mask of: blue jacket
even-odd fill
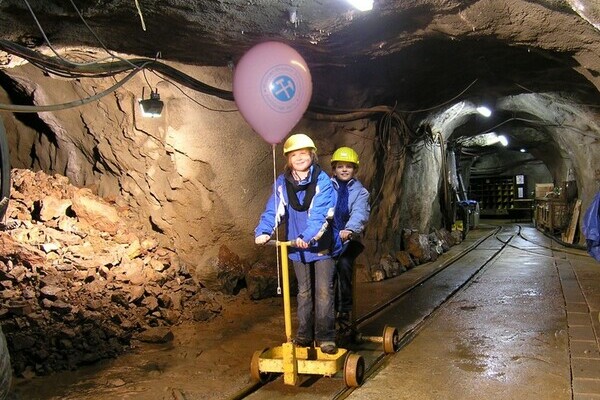
[[[290,246],[289,253],[289,258],[294,261],[299,261],[308,263],[323,259],[331,258],[331,249],[333,245],[333,237],[332,228],[329,222],[333,215],[337,198],[337,194],[332,185],[329,176],[322,170],[317,177],[317,183],[314,196],[307,211],[297,211],[290,204],[284,174],[277,177],[276,184],[276,190],[267,201],[265,210],[261,216],[258,225],[255,230],[255,237],[263,234],[272,235],[279,224],[284,222],[286,229],[286,240],[294,240],[301,237],[305,242],[312,242],[308,249],[297,249]],[[306,190],[299,190],[296,195],[301,204],[306,194]],[[314,165],[313,165],[306,180],[299,183],[304,184],[310,183]]]
[[[598,191],[589,207],[584,214],[582,231],[586,239],[587,250],[590,255],[598,261],[600,261],[600,193]]]
[[[364,187],[361,182],[353,178],[348,183],[348,206],[350,213],[349,217],[344,226],[333,226],[334,241],[333,255],[336,256],[342,253],[346,248],[349,241],[342,243],[339,233],[342,230],[351,230],[358,237],[364,230],[365,226],[368,221],[370,213],[370,206],[368,201],[369,197],[369,192]],[[336,192],[340,187],[334,176],[331,180]]]

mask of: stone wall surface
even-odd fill
[[[237,111],[235,103],[191,92],[182,97],[174,83],[161,81],[155,84],[165,105],[161,118],[143,118],[136,104],[141,95],[144,82],[131,82],[97,102],[51,114],[41,113],[31,121],[20,116],[5,115],[13,167],[38,169],[66,175],[74,185],[91,187],[99,195],[133,207],[153,229],[162,234],[165,243],[172,243],[182,257],[201,267],[223,243],[234,247],[242,257],[254,256],[262,259],[264,251],[253,247],[253,230],[270,192],[273,179],[273,149],[245,121]],[[376,128],[372,120],[362,119],[340,123],[303,119],[292,132],[308,133],[316,141],[321,166],[330,173],[329,157],[338,146],[350,146],[356,149],[362,159],[358,175],[368,189],[376,190],[371,201],[378,206],[367,231],[368,253],[392,248],[393,232],[403,228],[399,225],[403,151],[401,142],[393,142],[382,162],[375,156]],[[111,82],[101,79],[83,79],[76,81],[42,78],[36,69],[28,65],[11,71],[11,75],[35,104],[54,104],[102,91]],[[177,65],[181,69],[215,86],[230,88],[232,75],[229,69],[199,68]],[[282,172],[284,161],[279,144],[275,150],[277,174]],[[430,207],[430,198],[425,204],[413,204],[413,224],[422,210]],[[429,225],[429,217],[417,223],[425,230]],[[33,83],[37,79],[44,82],[43,86]],[[412,179],[423,180],[413,172]]]

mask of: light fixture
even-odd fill
[[[298,10],[296,6],[291,6],[288,10],[289,18],[289,22],[295,26],[296,28],[299,24],[299,19]]]
[[[525,153],[526,151],[526,149],[522,148],[520,150],[521,153]]]
[[[373,6],[373,0],[348,0],[349,3],[355,8],[360,11],[368,11],[372,10]]]
[[[508,141],[507,137],[503,135],[499,135],[498,137],[498,141],[505,147],[508,145]]]
[[[490,117],[492,113],[490,109],[488,107],[484,106],[480,106],[476,108],[476,111],[480,114],[485,117]]]
[[[160,117],[164,106],[164,103],[160,100],[160,96],[157,90],[153,91],[151,90],[149,99],[143,99],[144,95],[144,90],[142,93],[142,98],[139,102],[143,117],[151,117],[153,118]]]
[[[489,132],[470,137],[462,138],[458,142],[464,147],[477,147],[490,146],[499,143],[506,147],[508,144],[508,138],[504,135],[498,135],[494,132]]]

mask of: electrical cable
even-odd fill
[[[513,121],[517,121],[530,123],[537,126],[549,127],[550,126],[560,126],[556,124],[548,124],[538,120],[533,120],[522,118],[516,117],[512,117],[503,121],[492,127],[487,129],[480,133],[478,134],[481,134],[488,133],[493,131],[497,128],[505,124]]]
[[[476,79],[472,82],[463,90],[457,95],[450,99],[439,104],[438,105],[427,108],[415,110],[406,110],[408,111],[399,110],[399,112],[407,113],[407,114],[423,112],[430,111],[441,107],[450,103],[454,101],[460,97],[470,89],[478,80],[479,79]]]
[[[44,55],[14,43],[0,39],[0,49],[12,54],[14,54],[30,62],[34,65],[48,73],[70,78],[87,77],[92,78],[113,76],[119,73],[126,72],[133,68],[142,69],[146,68],[160,74],[162,76],[171,78],[172,80],[197,91],[227,100],[233,100],[233,96],[232,92],[214,87],[200,81],[170,66],[155,60],[144,58],[137,58],[126,61],[128,62],[118,61],[99,63],[95,65],[76,66],[61,62],[62,60]]]
[[[127,59],[114,55],[106,46],[96,33],[91,28],[80,12],[76,5],[74,4],[73,0],[70,0],[70,2],[73,7],[83,23],[86,27],[91,33],[101,46],[107,53],[113,57],[125,62],[129,62]],[[132,64],[131,65],[136,68],[138,67]],[[142,22],[143,24],[143,19]]]
[[[0,49],[16,55],[30,62],[37,67],[47,72],[58,76],[74,78],[79,77],[95,78],[100,77],[109,77],[127,71],[132,68],[142,70],[148,69],[174,85],[184,95],[197,104],[211,111],[233,112],[238,110],[216,110],[203,105],[186,94],[176,83],[183,85],[197,91],[226,100],[233,101],[233,93],[210,86],[176,69],[156,60],[144,59],[136,59],[97,63],[75,64],[68,61],[57,55],[58,61],[51,57],[46,56],[12,42],[0,40]],[[432,143],[430,132],[425,129],[421,132],[415,132],[411,130],[404,116],[395,107],[379,106],[363,109],[336,109],[313,105],[309,105],[305,117],[309,119],[337,122],[347,122],[381,115],[376,135],[383,145],[382,149],[389,151],[394,150],[394,156],[399,159],[403,157],[406,150],[411,145],[420,141],[424,141],[425,146],[429,147]],[[34,106],[13,107],[6,105],[0,106],[1,109],[23,112],[45,111],[77,106],[94,100],[95,96],[88,100],[84,100],[58,105],[54,108],[49,106],[39,109]],[[405,111],[404,115],[434,109],[450,102],[464,94],[478,80],[475,80],[456,96],[451,99],[436,106],[420,110]],[[94,35],[105,51],[117,58],[106,47],[85,21],[77,8],[71,0],[71,3],[86,26]],[[395,132],[394,139],[391,132]]]
[[[65,64],[77,67],[89,67],[93,69],[99,67],[106,72],[106,65],[109,65],[109,70],[105,73],[91,75],[86,70],[83,76],[91,77],[97,77],[114,76],[116,73],[124,71],[121,64],[109,64],[96,61],[88,63],[75,63],[60,56],[53,47],[27,0],[24,0],[45,41],[55,54],[64,64],[58,63],[52,63],[51,60],[38,57],[38,53],[25,48],[18,48],[18,45],[12,44],[19,50],[21,50],[20,56],[24,58],[24,53],[30,56],[29,61],[33,64],[47,72],[50,71],[57,75],[65,77],[73,77],[73,69],[66,68]],[[100,45],[110,56],[101,60],[103,61],[111,58],[119,60],[127,64],[136,69],[141,69],[144,74],[144,78],[152,92],[152,86],[146,77],[145,68],[151,61],[146,60],[139,64],[113,54],[89,25],[73,1],[69,0],[78,16]],[[203,105],[184,92],[181,88],[170,79],[163,77],[167,81],[174,85],[181,93],[197,104],[209,110],[214,111],[232,112],[238,110],[217,110]],[[79,106],[97,98],[93,97],[89,100],[79,101],[57,105],[58,109]],[[37,111],[46,111],[47,107],[40,108],[36,106],[26,106],[28,110]],[[145,31],[145,27],[139,6],[136,0],[136,5],[142,19],[142,24]],[[180,80],[186,81],[186,77],[180,77]],[[192,86],[197,82],[191,81]],[[17,112],[30,112],[28,111],[14,111]],[[4,105],[5,110],[9,105]],[[157,62],[155,57],[153,62]]]
[[[233,109],[215,109],[207,106],[201,103],[186,93],[185,92],[179,85],[172,81],[167,78],[163,77],[166,81],[170,83],[186,97],[191,101],[205,109],[210,111],[227,113],[232,112],[236,112],[240,111],[237,108]]]
[[[0,110],[10,111],[16,113],[29,113],[36,112],[55,111],[62,110],[79,106],[95,101],[113,92],[129,80],[141,70],[133,70],[124,78],[116,84],[101,92],[95,95],[82,99],[66,103],[50,105],[42,105],[32,106],[22,105],[0,104]]]
[[[6,40],[0,39],[0,49],[8,53],[13,54],[29,62],[35,66],[47,72],[66,77],[74,78],[79,77],[104,77],[111,76],[128,69],[121,67],[120,63],[99,63],[99,62],[83,64],[74,64],[66,60],[59,56],[55,58],[44,55],[28,48]],[[111,67],[106,72],[107,66]],[[112,70],[116,67],[120,68],[116,70]],[[149,62],[149,60],[144,61]]]
[[[536,242],[523,236],[522,234],[519,234],[520,237],[525,240],[538,246],[554,251],[562,252],[577,255],[585,256],[589,255],[585,252],[587,249],[586,247],[578,244],[570,244],[563,241],[553,235],[548,234],[547,232],[542,230],[541,232],[547,237],[553,240],[564,247],[571,248],[584,251],[582,253],[576,252],[571,252],[564,249],[550,247]]]
[[[166,80],[172,83],[177,83],[203,93],[215,96],[225,100],[233,100],[233,93],[210,86],[174,68],[155,60],[147,59],[132,59],[125,62],[119,61],[82,65],[73,65],[60,58],[56,59],[39,53],[9,41],[0,40],[0,48],[18,56],[30,62],[48,73],[66,77],[86,77],[90,78],[99,77],[107,77],[131,70],[132,67],[138,70],[143,70],[147,69],[158,74]],[[396,131],[400,140],[398,156],[402,155],[406,145],[414,140],[415,136],[411,131],[405,121],[393,108],[386,106],[377,106],[369,109],[355,110],[337,110],[315,107],[322,116],[318,119],[337,120],[350,120],[372,116],[383,113],[383,131],[379,131],[382,141],[389,141],[389,130],[393,127],[398,127]],[[8,110],[21,110],[18,112],[32,112],[36,109],[29,105],[22,109],[3,104],[2,108]],[[78,101],[57,106],[55,109],[62,109],[70,105],[75,106],[87,103],[83,101]],[[343,115],[330,115],[333,113],[342,111]],[[38,109],[44,111],[51,110],[52,108]],[[235,110],[225,110],[230,112]]]
[[[70,0],[71,5],[83,23],[105,51],[113,57],[130,64],[133,68],[141,68],[141,66],[135,64],[125,59],[119,57],[112,53],[89,25],[73,1],[74,0]],[[73,63],[61,57],[56,50],[52,47],[49,40],[31,7],[28,2],[24,0],[39,29],[47,43],[53,51],[56,56],[63,61],[70,64],[79,66],[98,65],[94,63],[82,64]],[[135,2],[142,24],[142,26],[145,31],[145,26],[142,14],[137,0]],[[355,119],[360,119],[355,115],[348,116],[340,116],[339,121],[343,120],[347,121]],[[369,111],[361,113],[360,118],[364,118],[375,111],[369,110]],[[179,76],[180,80],[177,81],[181,84],[186,84],[186,77]],[[201,88],[204,88],[200,81],[191,80],[191,85],[199,84]],[[64,69],[59,69],[59,71],[54,71],[55,74],[59,74],[63,77]],[[222,96],[228,96],[227,100],[233,100],[233,95],[228,95],[222,94]],[[195,101],[198,104],[208,109],[209,108]],[[148,84],[152,90],[150,83],[146,78]],[[196,89],[193,85],[191,89]],[[178,89],[185,94],[179,87]],[[145,72],[144,74],[144,79],[146,77]],[[186,95],[187,97],[191,99],[191,97]],[[166,79],[167,80],[172,83],[170,80]]]
[[[45,72],[68,78],[83,77],[92,78],[99,77],[106,78],[132,69],[128,66],[133,65],[139,72],[148,69],[172,84],[184,95],[197,104],[211,111],[228,112],[233,112],[238,110],[218,110],[203,105],[184,92],[175,82],[182,83],[187,87],[191,87],[202,93],[223,94],[223,97],[228,97],[227,92],[214,88],[181,73],[173,68],[162,68],[167,66],[154,60],[146,59],[134,59],[126,63],[118,61],[107,63],[101,63],[81,65],[69,65],[61,58],[55,59],[38,53],[22,46],[0,39],[0,48],[18,56],[30,62]],[[2,104],[0,109],[22,112],[49,111],[48,107],[39,110],[36,106],[23,106],[24,108],[18,106]],[[56,109],[62,109],[79,106],[90,102],[98,98],[93,96],[92,100],[86,101],[79,101],[58,105]],[[120,85],[116,85],[111,88],[117,89]],[[177,79],[168,79],[172,75]],[[160,70],[165,73],[159,74]]]
[[[391,108],[387,106],[380,106],[367,109],[349,110],[341,110],[327,109],[323,107],[314,106],[310,106],[305,115],[306,118],[318,120],[325,120],[335,122],[345,122],[367,118],[375,114],[390,112]],[[138,65],[112,53],[89,25],[74,2],[70,0],[71,5],[83,23],[104,50],[111,56],[129,64],[134,68],[142,68]],[[190,83],[192,89],[198,90],[209,89],[205,94],[215,95],[223,99],[229,100],[233,100],[232,93],[217,92],[213,92],[202,83],[193,79],[194,78],[183,76],[178,76],[178,83],[183,84]],[[471,88],[479,79],[475,79],[470,84],[454,97],[437,105],[426,108],[414,110],[394,110],[399,113],[409,114],[430,111],[455,101]],[[95,63],[77,64],[62,58],[52,46],[49,40],[30,5],[27,0],[24,0],[34,20],[48,45],[57,57],[67,63],[78,66],[95,65]],[[137,0],[134,1],[141,21],[143,30],[145,31],[145,25],[139,4]],[[192,78],[192,82],[188,82],[186,78]],[[515,83],[518,86],[525,90],[526,88]]]
[[[60,60],[75,67],[100,66],[103,70],[99,72],[75,70],[65,70],[65,65],[52,65],[55,69],[38,58],[30,57],[30,62],[46,71],[50,70],[54,74],[64,77],[76,77],[80,76],[97,77],[111,76],[119,72],[123,72],[123,67],[117,63],[101,63],[97,61],[89,63],[75,63],[61,57],[53,47],[27,0],[24,0],[32,16],[49,47]],[[340,110],[311,105],[305,114],[306,119],[323,120],[335,122],[345,122],[367,118],[383,113],[393,113],[392,108],[388,106],[379,106],[366,109]],[[211,87],[161,63],[159,63],[154,59],[155,69],[148,65],[148,69],[152,69],[161,74],[165,74],[163,78],[169,77],[179,83],[195,90],[227,100],[233,100],[233,93]],[[118,59],[134,68],[143,68],[144,65],[138,65],[139,59],[134,62],[113,54],[89,25],[74,2],[70,0],[71,5],[83,23],[106,52],[114,58]],[[432,107],[414,110],[399,110],[394,107],[396,113],[410,114],[430,111],[448,104],[459,98],[473,86],[479,79],[475,79],[458,94],[450,99]],[[145,31],[145,26],[138,1],[134,0],[144,29]],[[107,64],[111,67],[117,67],[117,71],[111,68],[110,72],[105,69]],[[516,83],[514,84],[525,90],[529,90]],[[210,110],[212,109],[194,101],[198,104]],[[538,123],[540,122],[523,120],[527,122]],[[144,62],[150,63],[151,61],[146,59]],[[388,123],[383,126],[390,126]],[[169,79],[165,79],[172,83]]]
[[[194,90],[226,100],[234,101],[232,92],[216,88],[206,84],[174,68],[155,60],[144,58],[137,58],[125,61],[118,61],[98,63],[78,64],[73,64],[58,56],[58,60],[47,56],[12,42],[0,39],[0,49],[23,58],[44,71],[63,77],[108,77],[128,70],[132,68],[146,68]],[[361,119],[385,113],[391,113],[394,108],[387,106],[379,106],[363,109],[352,109],[348,110],[328,108],[320,106],[310,105],[305,116],[310,119],[338,122],[344,122]],[[458,96],[462,95],[474,82],[464,90]],[[417,112],[419,110],[407,111],[408,114]]]
[[[94,64],[99,62],[99,59],[89,63],[76,63],[72,61],[66,59],[61,56],[58,52],[52,45],[50,41],[38,20],[33,10],[27,0],[22,0],[24,1],[40,31],[45,41],[48,46],[57,57],[63,60],[68,63],[75,65],[87,65]],[[108,57],[102,60],[111,59]]]
[[[135,3],[138,14],[139,15],[143,31],[146,31],[146,28],[143,16],[138,0],[135,0]]]

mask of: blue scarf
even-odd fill
[[[336,178],[336,180],[339,186],[337,193],[338,195],[334,216],[334,229],[338,232],[344,229],[346,223],[349,219],[350,213],[348,201],[349,197],[348,186],[348,181],[341,181]]]

